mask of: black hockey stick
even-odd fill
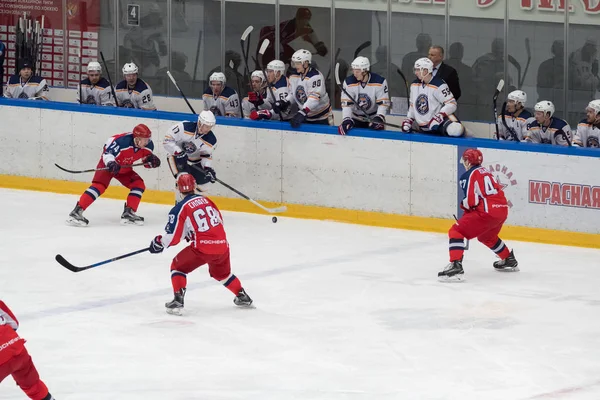
[[[259,60],[256,62],[260,69],[262,70],[265,81],[270,94],[273,100],[273,103],[277,102],[277,99],[274,94],[272,86],[269,82],[263,63],[263,55],[270,43],[269,39],[265,39],[261,45],[259,52]],[[281,120],[283,120],[280,109],[278,112]]]
[[[248,201],[260,208],[269,213],[281,213],[287,210],[287,206],[282,206],[273,208],[269,208],[264,206],[231,186],[226,183],[215,177],[215,181],[219,183]],[[205,172],[202,168],[195,164],[193,164],[190,166],[205,174]]]
[[[501,111],[501,117],[503,125],[505,128],[509,133],[513,140],[514,141],[518,143],[520,141],[514,129],[514,128],[508,126],[505,116],[507,102],[503,102],[502,108]]]
[[[504,86],[504,80],[500,79],[493,96],[494,121],[496,130],[496,140],[499,140],[499,131],[497,109],[497,99]]]
[[[103,55],[103,52],[100,52],[100,55],[105,69],[107,74],[107,78],[109,82],[111,88],[111,92],[115,101],[115,106],[118,107],[119,107],[119,105],[118,101],[110,75],[109,71],[107,67],[107,64]]]
[[[466,240],[464,250],[469,250],[469,247],[470,243],[469,239],[465,239],[467,238],[464,239]],[[458,219],[454,213],[453,216],[458,226]]]
[[[371,46],[372,42],[370,41],[366,41],[356,48],[355,52],[354,53],[354,59],[358,57],[359,53],[366,48],[370,46]]]
[[[63,167],[55,163],[54,165],[58,168],[66,172],[77,174],[80,173],[94,172],[99,171],[108,170],[108,167],[105,167],[96,169],[76,170],[70,170]],[[128,167],[126,168],[140,166],[144,165],[144,163],[136,163],[138,164],[127,165],[129,166],[120,165],[120,167]]]
[[[525,44],[527,55],[527,61],[520,81],[519,82],[519,87],[517,88],[521,89],[526,77],[531,60],[531,54],[530,43],[529,38],[525,38]]]
[[[399,73],[405,84],[407,93],[407,106],[410,107],[410,87],[406,78],[402,71],[398,68],[397,67],[397,72]]]
[[[193,81],[195,81],[196,80],[198,64],[199,60],[199,54],[201,45],[202,35],[203,32],[200,28],[199,32],[197,46],[196,51],[197,51],[195,59],[194,67],[193,72]]]
[[[135,255],[148,251],[150,247],[144,248],[133,252],[122,255],[106,260],[93,264],[83,267],[79,267],[75,266],[67,261],[62,255],[58,254],[55,256],[55,260],[64,267],[69,270],[73,272],[79,272],[93,268],[115,261]]]
[[[253,30],[253,26],[251,25],[246,28],[246,29],[242,34],[240,42],[243,58],[245,63],[244,70],[244,75],[248,82],[251,82],[250,69],[248,64],[249,50],[249,36]],[[241,98],[241,92],[242,88],[240,86],[238,81],[238,85],[240,93],[238,93]],[[233,67],[231,67],[231,61],[230,66],[233,71]],[[243,119],[243,114],[242,117]]]
[[[244,118],[242,103],[241,94],[241,85],[240,81],[239,74],[235,73],[236,79],[237,84],[240,89],[238,95],[238,101],[240,113],[240,118]],[[234,61],[232,60],[231,59],[229,65],[232,70],[234,69]]]
[[[346,90],[341,83],[339,76],[339,63],[336,63],[335,72],[335,76],[336,82],[341,91],[343,91],[348,97],[357,107],[364,115],[366,122],[373,123],[373,121],[369,114],[364,110]],[[402,129],[401,126],[385,122],[378,122],[384,125]]]
[[[171,71],[167,71],[167,74],[170,79],[185,101],[189,108],[193,114],[196,114],[195,110],[193,108],[189,102],[187,98],[183,92],[180,88],[170,72]]]
[[[565,130],[559,129],[561,130],[556,131],[554,135],[556,142],[556,138],[558,135],[562,135],[562,136],[565,140],[566,141],[568,146],[572,148],[572,144],[568,136],[564,131]]]

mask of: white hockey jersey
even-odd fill
[[[433,117],[440,113],[444,113],[449,117],[457,110],[457,104],[455,98],[446,83],[440,78],[435,75],[428,84],[423,83],[419,80],[415,79],[412,84],[410,90],[410,103],[407,117],[415,120],[422,130],[427,131]]]
[[[107,79],[101,77],[96,84],[92,84],[88,77],[80,82],[78,90],[76,94],[77,98],[77,102],[84,104],[88,104],[104,106],[115,106],[115,105],[110,84]]]
[[[17,74],[10,77],[6,88],[5,97],[10,98],[33,99],[48,100],[50,99],[49,92],[49,88],[45,79],[39,76],[32,76],[26,81],[22,81],[20,75]]]
[[[358,109],[361,108],[371,117],[377,115],[381,115],[385,116],[388,112],[390,106],[390,102],[388,86],[386,79],[379,75],[371,72],[368,81],[364,82],[359,81],[352,75],[346,78],[343,83],[343,87],[352,98],[352,99],[342,90],[341,97],[342,113],[343,119],[351,118],[363,120],[364,114]]]
[[[289,92],[286,101],[297,104],[299,110],[303,110],[307,111],[307,115],[306,119],[308,122],[315,121],[321,121],[330,118],[331,112],[331,107],[329,97],[326,91],[326,83],[322,74],[314,68],[310,68],[308,72],[303,76],[296,73],[292,74],[289,78]]]
[[[573,144],[581,147],[600,148],[600,127],[596,125],[590,124],[587,121],[587,119],[582,119],[579,123],[577,127],[577,131],[573,140]]]
[[[257,95],[262,99],[263,99],[263,103],[258,105],[258,108],[254,104],[249,101],[248,97],[244,97],[242,101],[242,107],[244,118],[249,119],[252,111],[257,110],[255,111],[262,110],[271,110],[272,108],[271,103],[267,100],[266,95],[266,89],[262,89]]]
[[[217,108],[221,116],[241,118],[240,112],[239,97],[238,93],[233,89],[227,86],[225,86],[219,96],[215,97],[211,88],[209,87],[203,92],[203,98],[204,110],[208,111],[213,107]]]
[[[193,163],[200,162],[202,167],[211,167],[212,155],[217,143],[216,135],[211,131],[204,135],[200,136],[197,132],[197,122],[183,121],[174,125],[167,131],[163,142],[163,146],[167,153],[171,156],[177,153],[185,152],[188,156],[188,160]]]
[[[524,109],[517,115],[506,112],[504,115],[504,122],[501,114],[499,115],[497,121],[499,133],[499,140],[516,141],[522,141],[530,135],[528,131],[531,125],[535,121],[534,117],[528,110]]]
[[[147,110],[157,110],[153,102],[153,94],[149,84],[138,78],[133,88],[129,87],[126,80],[121,81],[116,85],[115,90],[119,107],[142,109]]]
[[[572,143],[573,137],[571,129],[567,122],[559,118],[553,117],[548,127],[541,127],[536,120],[531,124],[528,135],[524,140],[533,143],[561,145],[562,146],[568,146],[568,142],[564,139],[563,131]]]
[[[269,109],[267,110],[272,110],[272,105],[276,101],[286,100],[289,94],[289,83],[286,76],[282,76],[272,87],[270,91],[267,87],[261,95],[265,102],[258,107],[258,110]],[[276,112],[272,111],[272,115],[271,120],[278,120],[282,119],[286,121],[292,118],[297,113],[298,109],[296,102],[292,102],[290,106],[286,111],[282,113],[281,117]],[[243,103],[244,114],[245,118],[249,118],[250,113],[256,108],[253,104],[249,102],[247,97],[245,97]]]

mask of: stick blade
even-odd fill
[[[279,207],[278,207],[270,209],[270,212],[273,213],[282,213],[287,211],[287,207],[285,206],[281,206]]]
[[[62,255],[58,254],[55,256],[55,260],[61,265],[67,269],[73,272],[79,272],[84,270],[87,268],[79,268],[73,265],[66,260]]]
[[[499,92],[502,91],[502,90],[504,86],[504,81],[503,79],[499,79],[501,80],[499,81],[496,89],[498,93]]]
[[[335,70],[335,77],[337,85],[341,85],[339,77],[339,70],[340,64],[338,63],[336,63]]]
[[[248,36],[253,30],[253,26],[251,25],[246,28],[246,29],[243,33],[241,37],[241,40],[244,41],[246,40]]]
[[[270,43],[269,39],[265,39],[262,43],[260,49],[259,48],[259,53],[260,55],[264,55],[265,52]]]

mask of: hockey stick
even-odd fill
[[[371,46],[372,42],[370,41],[366,41],[356,48],[355,52],[354,53],[354,59],[358,57],[359,53],[366,48],[370,46]]]
[[[397,67],[397,72],[399,73],[405,84],[407,92],[407,106],[410,107],[410,87],[406,78],[402,71],[398,68]]]
[[[572,147],[572,144],[567,134],[561,129],[554,134],[555,139],[558,135],[562,135],[562,136],[565,140],[566,141],[568,146],[571,147]],[[556,142],[556,139],[555,140]]]
[[[55,260],[64,267],[69,270],[73,272],[79,272],[93,268],[115,261],[135,255],[148,251],[150,247],[144,248],[133,252],[122,255],[106,260],[93,264],[83,267],[79,267],[75,266],[66,260],[62,255],[58,254],[55,256]]]
[[[519,138],[514,129],[514,128],[508,126],[506,120],[505,115],[507,102],[503,102],[502,108],[501,111],[501,117],[503,125],[512,137],[513,141],[518,142],[520,142]]]
[[[343,91],[352,101],[357,107],[364,115],[366,122],[373,123],[373,121],[369,114],[364,110],[346,90],[341,83],[340,79],[339,78],[339,63],[336,63],[335,72],[335,76],[336,82],[341,91]],[[401,126],[385,122],[380,122],[381,124],[401,129]]]
[[[239,77],[240,76],[236,73],[235,72],[236,80],[237,84],[239,89],[240,89],[238,95],[238,101],[240,113],[240,118],[244,118],[243,110],[242,106],[241,91],[241,85]],[[229,66],[233,71],[234,64],[233,60],[230,60]]]
[[[340,52],[341,54],[341,48],[338,48],[335,55],[334,62],[338,63],[337,62],[337,61],[339,57]],[[330,67],[327,74],[325,78],[325,82],[328,82],[331,72],[332,69],[331,66]]]
[[[519,82],[519,87],[517,88],[521,89],[528,71],[529,65],[530,67],[531,58],[531,54],[530,43],[529,38],[525,38],[525,44],[527,55],[527,61],[520,81]]]
[[[115,101],[115,107],[119,107],[119,105],[118,101],[110,75],[109,71],[107,67],[107,64],[104,57],[103,52],[99,52],[107,74],[107,78],[111,87],[111,92]]]
[[[281,213],[287,210],[287,206],[282,206],[273,208],[269,208],[264,206],[236,189],[215,177],[215,181],[219,183],[248,201],[260,208],[269,213]],[[204,173],[204,170],[198,166],[194,164],[190,165],[199,171]]]
[[[253,26],[249,25],[243,33],[240,40],[240,44],[245,65],[244,70],[245,79],[249,82],[251,82],[250,73],[248,62],[249,42],[249,36],[253,30]],[[240,85],[238,81],[238,86],[240,90],[239,96],[241,97],[241,93],[242,87],[241,89]],[[233,68],[230,60],[230,66],[233,71]],[[236,76],[237,78],[237,73]],[[243,119],[243,114],[242,117]]]
[[[494,93],[493,98],[493,99],[494,121],[496,130],[496,140],[499,140],[499,129],[497,119],[498,119],[497,110],[497,99],[504,86],[504,80],[502,79],[501,78]]]
[[[469,250],[469,246],[470,242],[469,239],[467,239],[465,238],[466,241],[464,250]],[[453,216],[458,226],[458,219],[454,213]]]
[[[522,77],[521,72],[521,67],[519,63],[513,56],[509,55],[508,54],[508,59],[511,64],[516,68],[518,75],[517,83],[521,81]]]
[[[108,170],[108,167],[105,167],[96,169],[76,170],[70,170],[63,167],[55,163],[54,165],[58,168],[66,172],[77,174],[79,173],[94,172],[99,171]],[[144,163],[136,163],[138,164],[133,164],[128,166],[120,165],[120,167],[127,167],[125,168],[140,166],[144,165]]]
[[[270,42],[269,39],[265,39],[261,45],[260,49],[259,50],[259,61],[257,61],[257,64],[261,70],[262,70],[265,81],[270,94],[273,99],[273,103],[277,102],[277,100],[274,94],[272,86],[269,82],[268,79],[266,72],[263,65],[263,57],[264,53],[269,45]],[[280,109],[278,113],[279,115],[281,120],[283,120]]]
[[[202,35],[203,32],[200,28],[199,32],[197,45],[196,49],[197,53],[196,54],[193,72],[193,81],[195,81],[196,80],[198,64],[199,60],[199,54],[201,45]]]
[[[185,101],[189,108],[193,114],[196,114],[195,110],[193,108],[189,102],[187,98],[183,92],[180,88],[170,72],[171,71],[167,71],[167,74],[170,79]]]

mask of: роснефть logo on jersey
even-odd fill
[[[493,175],[496,181],[501,187],[505,194],[507,198],[507,203],[509,207],[513,208],[513,203],[510,201],[508,192],[506,194],[507,188],[515,186],[519,183],[514,179],[513,172],[508,169],[508,167],[502,164],[497,163],[488,166],[487,168],[489,172]]]
[[[545,204],[570,207],[574,207],[600,209],[600,187],[580,184],[541,181],[529,180],[529,202],[536,204]]]

